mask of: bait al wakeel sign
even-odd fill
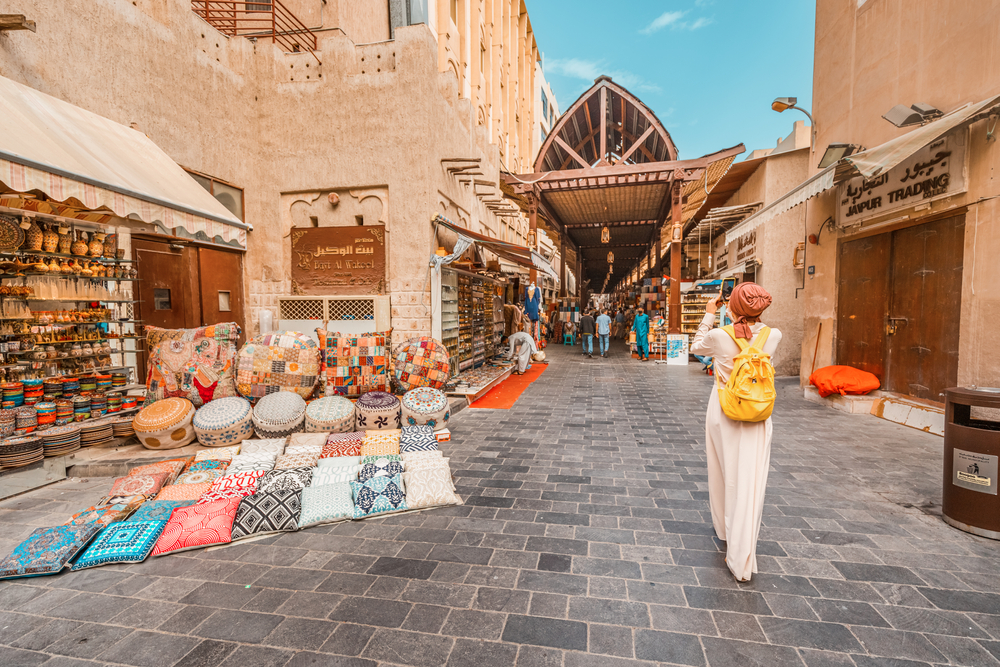
[[[299,295],[351,295],[382,294],[385,289],[385,227],[380,225],[365,226],[344,226],[308,228],[291,228],[291,263],[292,293]]]

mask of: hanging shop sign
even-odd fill
[[[385,290],[385,227],[380,225],[362,226],[343,226],[308,228],[291,228],[292,293],[299,295],[343,295],[382,294]]]
[[[926,201],[952,196],[966,190],[965,158],[966,154],[966,131],[958,131],[939,139],[924,147],[892,169],[870,179],[858,177],[841,184],[838,189],[838,220],[841,227],[859,224],[869,219],[912,207]]]

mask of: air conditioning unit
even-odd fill
[[[391,328],[390,296],[386,295],[370,297],[279,297],[277,330],[292,330],[308,335],[318,342],[315,329],[320,327],[334,332],[357,334],[375,331],[384,331]]]

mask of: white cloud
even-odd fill
[[[666,11],[655,19],[647,26],[640,31],[642,34],[650,34],[664,28],[678,23],[686,13],[685,11]]]
[[[683,30],[694,31],[713,23],[712,19],[704,17],[699,17],[692,20],[682,20],[690,12],[687,10],[677,11],[667,11],[657,17],[648,25],[639,31],[642,34],[651,34],[668,27],[674,30]],[[705,7],[713,3],[714,0],[695,0],[696,7]]]
[[[631,90],[643,92],[658,92],[662,89],[631,72],[613,69],[609,69],[604,61],[594,61],[575,58],[560,59],[554,58],[545,60],[546,73],[560,75],[593,83],[595,79],[602,75],[610,76],[614,81]]]
[[[693,31],[706,26],[712,23],[712,19],[702,17],[697,19],[689,25],[688,29]]]

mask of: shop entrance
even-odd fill
[[[944,390],[957,384],[959,327],[965,227],[964,214],[841,244],[838,310],[837,362],[871,372],[880,378],[883,390],[942,403]]]

